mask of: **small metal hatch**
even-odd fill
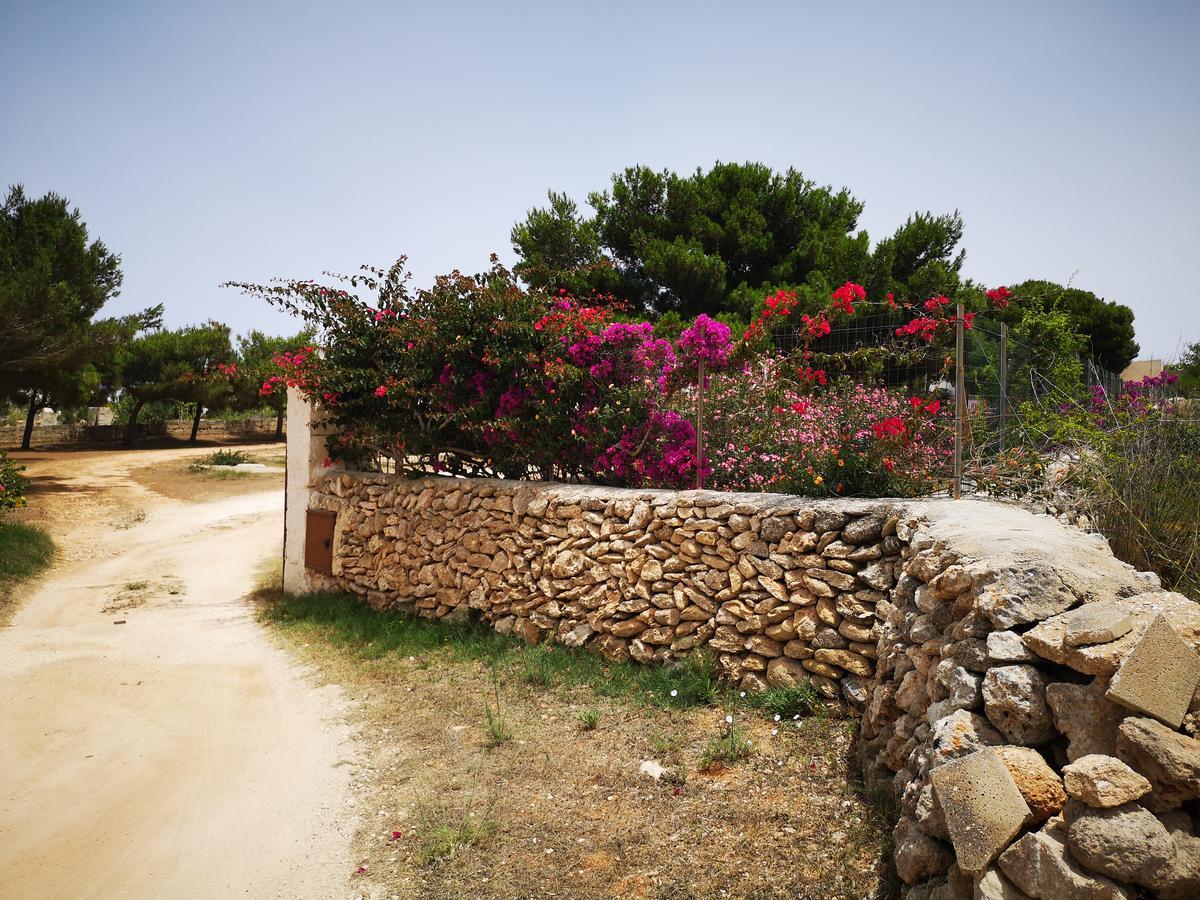
[[[332,574],[333,542],[337,512],[317,509],[308,509],[306,515],[305,567],[316,571]]]

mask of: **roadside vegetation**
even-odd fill
[[[362,868],[355,876],[390,896],[463,897],[463,885],[477,885],[476,897],[534,896],[553,882],[564,896],[805,896],[838,897],[887,896],[892,889],[888,851],[890,821],[863,793],[852,756],[855,722],[832,713],[808,687],[744,696],[719,684],[705,655],[665,668],[612,663],[582,651],[554,645],[531,646],[472,622],[433,622],[394,611],[374,612],[356,597],[328,592],[289,598],[273,586],[258,592],[263,618],[285,644],[356,699],[356,716],[367,751],[358,788],[366,812],[355,846]]]

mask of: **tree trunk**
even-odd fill
[[[44,403],[36,392],[30,394],[30,401],[22,439],[21,450],[29,450],[31,447],[31,441],[35,418],[38,412],[44,407]]]
[[[141,410],[145,404],[145,401],[137,400],[131,412],[127,426],[124,444],[126,448],[135,448],[137,437],[137,420]]]
[[[194,415],[189,443],[196,443],[202,415],[203,411],[203,404],[197,401],[195,415]]]
[[[283,435],[284,413],[283,407],[280,407],[277,412],[275,435],[275,440],[278,441],[282,439]]]

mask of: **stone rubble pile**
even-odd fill
[[[657,492],[467,479],[406,480],[359,473],[332,473],[315,480],[309,506],[337,511],[333,575],[310,574],[314,587],[350,588],[378,608],[402,607],[429,618],[477,617],[501,632],[590,649],[611,659],[660,664],[707,646],[725,677],[748,691],[808,682],[832,704],[862,717],[861,752],[868,782],[889,786],[899,801],[893,856],[910,898],[1200,897],[1200,701],[1200,605],[1113,561],[1093,579],[1110,590],[1086,588],[1045,562],[1018,564],[939,536],[929,505],[894,501],[824,501],[776,495]]]

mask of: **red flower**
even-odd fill
[[[895,472],[895,464],[893,460],[885,456],[882,461],[884,466],[887,471],[891,472]]]
[[[941,407],[941,403],[939,399],[934,399],[925,406],[926,411],[931,415],[936,415]]]
[[[929,299],[925,302],[924,307],[926,310],[931,312],[949,303],[949,299],[942,295],[940,295]]]
[[[1005,286],[1001,286],[994,289],[987,291],[985,295],[995,308],[1003,309],[1008,306],[1012,295],[1010,290]]]
[[[921,406],[923,401],[920,397],[913,396],[909,398],[910,407],[911,406],[915,409]]]
[[[893,416],[872,425],[872,429],[877,438],[894,437],[902,435],[906,432],[906,427],[903,419],[899,416]]]
[[[865,289],[860,285],[847,281],[844,285],[833,292],[832,297],[834,301],[833,308],[842,310],[849,315],[854,315],[853,300],[864,300],[866,295]]]
[[[375,390],[375,396],[382,398],[388,393],[388,389],[386,385],[379,385]]]

